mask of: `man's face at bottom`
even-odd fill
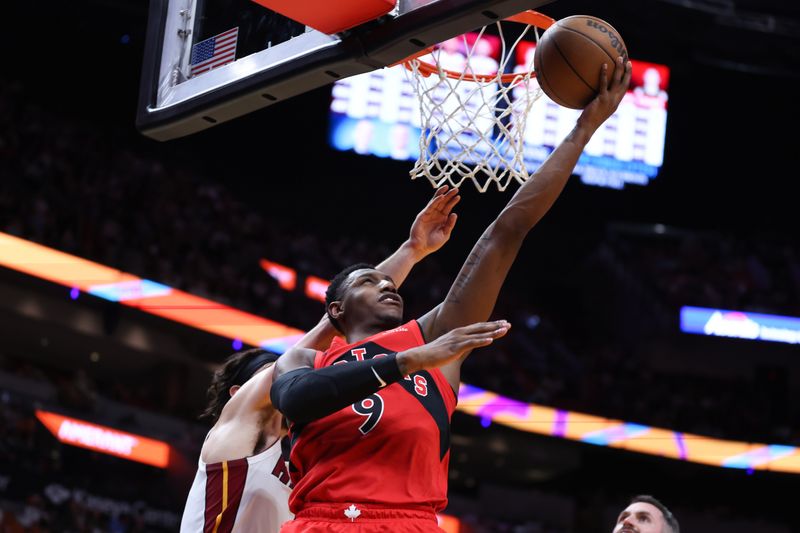
[[[619,514],[613,533],[664,533],[664,528],[665,524],[663,515],[659,509],[653,505],[645,502],[637,502],[631,504]]]

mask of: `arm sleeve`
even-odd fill
[[[403,378],[396,361],[396,352],[386,356],[369,360],[330,366],[321,369],[301,368],[286,373],[280,376],[273,382],[270,393],[271,402],[284,416],[294,423],[306,423],[327,416],[376,392],[382,388]]]

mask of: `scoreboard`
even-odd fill
[[[664,65],[632,60],[633,68],[631,86],[619,107],[589,142],[574,171],[585,184],[622,190],[627,185],[643,186],[656,177],[663,163],[667,117],[669,69]],[[398,160],[416,161],[420,153],[419,141],[421,130],[420,105],[406,69],[400,65],[336,81],[333,87],[330,114],[329,142],[336,149]],[[573,127],[580,111],[561,107],[542,94],[529,112],[524,135],[524,160],[529,172],[533,172]],[[447,54],[439,59],[450,69],[474,68],[476,72],[490,72],[501,64],[499,39],[494,36],[482,36],[482,46],[473,46],[477,36],[468,34],[463,38],[457,38],[441,44],[437,53]],[[521,41],[506,68],[517,71],[524,70],[532,61],[535,43]],[[539,90],[535,79],[529,88],[517,87],[512,90],[512,102],[518,100],[522,90]],[[466,51],[467,46],[474,48],[468,67]],[[472,83],[464,80],[464,92],[468,92]],[[494,91],[491,86],[483,91]]]

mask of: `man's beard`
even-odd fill
[[[399,326],[403,323],[402,315],[398,316],[390,315],[377,315],[376,317],[379,323],[384,330],[393,329]]]

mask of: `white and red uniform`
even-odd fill
[[[286,463],[283,459],[280,440],[266,450],[254,456],[230,461],[207,464],[199,459],[197,472],[188,496],[181,523],[180,533],[278,533],[282,524],[293,517],[288,508],[288,498],[292,488]]]

